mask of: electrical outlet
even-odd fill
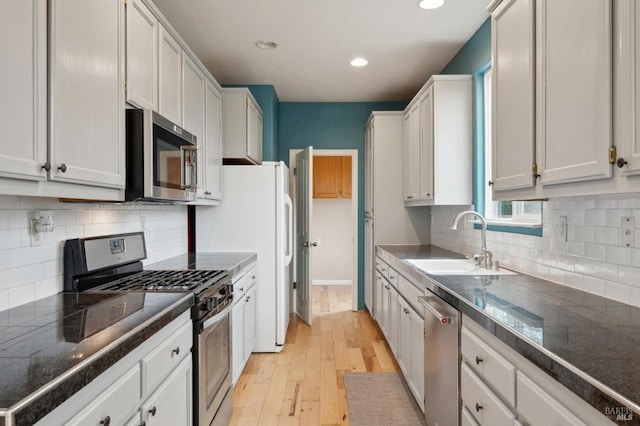
[[[558,237],[561,241],[565,241],[566,242],[568,238],[568,231],[567,216],[560,216],[560,220],[558,228]]]
[[[627,247],[635,247],[635,217],[621,217],[621,240],[622,246]]]
[[[36,223],[37,223],[37,219],[31,219],[30,222],[30,246],[34,247],[35,246],[39,246],[43,245],[44,236],[43,233],[37,231],[35,227]]]

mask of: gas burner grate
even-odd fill
[[[227,271],[213,271],[191,270],[171,271],[162,270],[158,271],[145,271],[113,281],[101,287],[101,290],[124,290],[147,291],[192,291],[204,284],[208,286],[221,280],[227,275]]]

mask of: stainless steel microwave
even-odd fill
[[[125,200],[130,201],[142,200],[172,202],[194,200],[198,183],[197,178],[198,157],[197,152],[197,142],[195,136],[150,109],[126,109],[126,183]]]

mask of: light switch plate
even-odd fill
[[[621,242],[623,247],[635,247],[635,217],[621,217]]]

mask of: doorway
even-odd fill
[[[310,293],[312,300],[313,312],[336,308],[336,300],[341,300],[340,305],[352,310],[357,310],[358,292],[358,179],[357,171],[358,161],[358,150],[340,149],[314,149],[314,177],[329,175],[329,179],[323,179],[314,191],[311,240],[318,244],[314,247],[312,266],[312,288]],[[291,194],[295,195],[295,155],[302,150],[292,149],[290,153],[290,182]],[[293,293],[290,300],[296,300]],[[291,271],[295,275],[295,268]],[[325,306],[329,302],[331,306]]]

